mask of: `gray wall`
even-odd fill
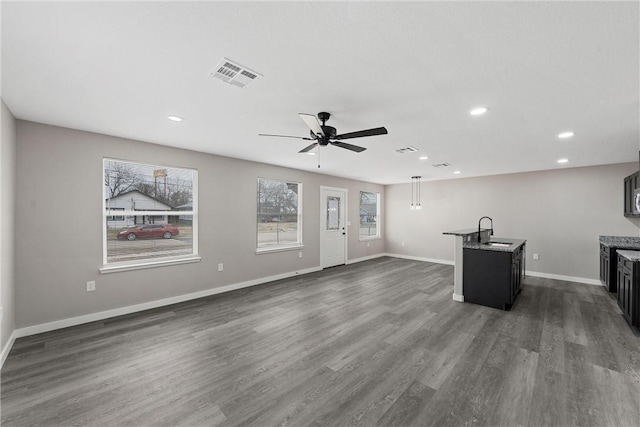
[[[347,188],[349,197],[348,214],[352,226],[348,235],[348,260],[384,253],[384,239],[361,243],[358,239],[359,190],[381,193],[384,201],[384,186],[201,153],[19,120],[17,126],[16,205],[16,327],[20,328],[133,305],[320,266],[319,237],[320,185]],[[102,262],[102,157],[195,168],[199,174],[199,250],[202,262],[101,275],[98,270]],[[256,177],[295,180],[303,183],[303,258],[298,258],[298,250],[255,255]],[[85,283],[95,279],[97,291],[87,294]],[[224,272],[217,272],[217,264],[223,262]]]
[[[15,119],[3,101],[0,100],[1,115],[0,120],[1,128],[0,151],[0,306],[2,310],[1,316],[0,339],[0,351],[5,348],[15,328],[15,316],[14,306],[15,302],[14,261],[14,181],[16,141]]]
[[[625,218],[623,214],[623,178],[638,170],[638,161],[632,163],[576,168],[564,168],[554,170],[422,183],[422,212],[410,212],[411,188],[409,184],[386,186],[387,231],[386,248],[387,253],[448,261],[453,261],[454,237],[441,235],[445,231],[477,227],[479,218],[486,215],[494,219],[495,236],[527,239],[527,270],[548,274],[590,279],[599,279],[598,235],[640,236],[640,220]],[[532,260],[533,253],[540,253],[540,260]],[[489,220],[482,224],[488,228]]]

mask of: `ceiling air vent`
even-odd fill
[[[439,164],[432,164],[433,167],[447,167],[451,165],[448,163],[441,163]]]
[[[411,146],[408,147],[395,150],[397,152],[402,154],[407,153],[417,152],[419,150]]]
[[[263,77],[262,75],[226,58],[223,58],[216,67],[209,75],[222,80],[225,82],[238,87],[245,87],[258,78]]]

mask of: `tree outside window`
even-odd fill
[[[302,184],[298,183],[262,178],[258,178],[257,193],[257,250],[271,250],[280,248],[295,247],[302,245],[301,221],[301,196]]]

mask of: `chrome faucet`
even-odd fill
[[[490,234],[492,237],[494,233],[493,228],[493,219],[487,216],[482,216],[484,217],[481,217],[478,223],[478,243],[481,243],[481,221],[485,218],[489,219],[491,222]]]

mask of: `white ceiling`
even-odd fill
[[[100,2],[2,2],[2,98],[17,118],[317,172],[317,158],[296,153],[310,142],[295,139],[259,137],[258,133],[308,136],[308,129],[297,113],[332,112],[329,123],[343,133],[385,125],[388,135],[345,141],[368,148],[360,154],[332,146],[321,148],[321,173],[386,184],[408,182],[413,174],[432,180],[636,161],[640,147],[639,76],[639,2]],[[235,87],[208,76],[224,56],[265,75],[246,88]],[[491,109],[482,117],[471,117],[468,110],[483,104]],[[555,136],[566,129],[576,131],[576,137],[562,141]],[[419,148],[418,153],[398,154],[394,150],[408,146]],[[186,118],[181,124],[166,120],[168,113]],[[449,168],[433,168],[432,164],[451,163]],[[563,166],[555,162],[562,156],[570,160]]]

